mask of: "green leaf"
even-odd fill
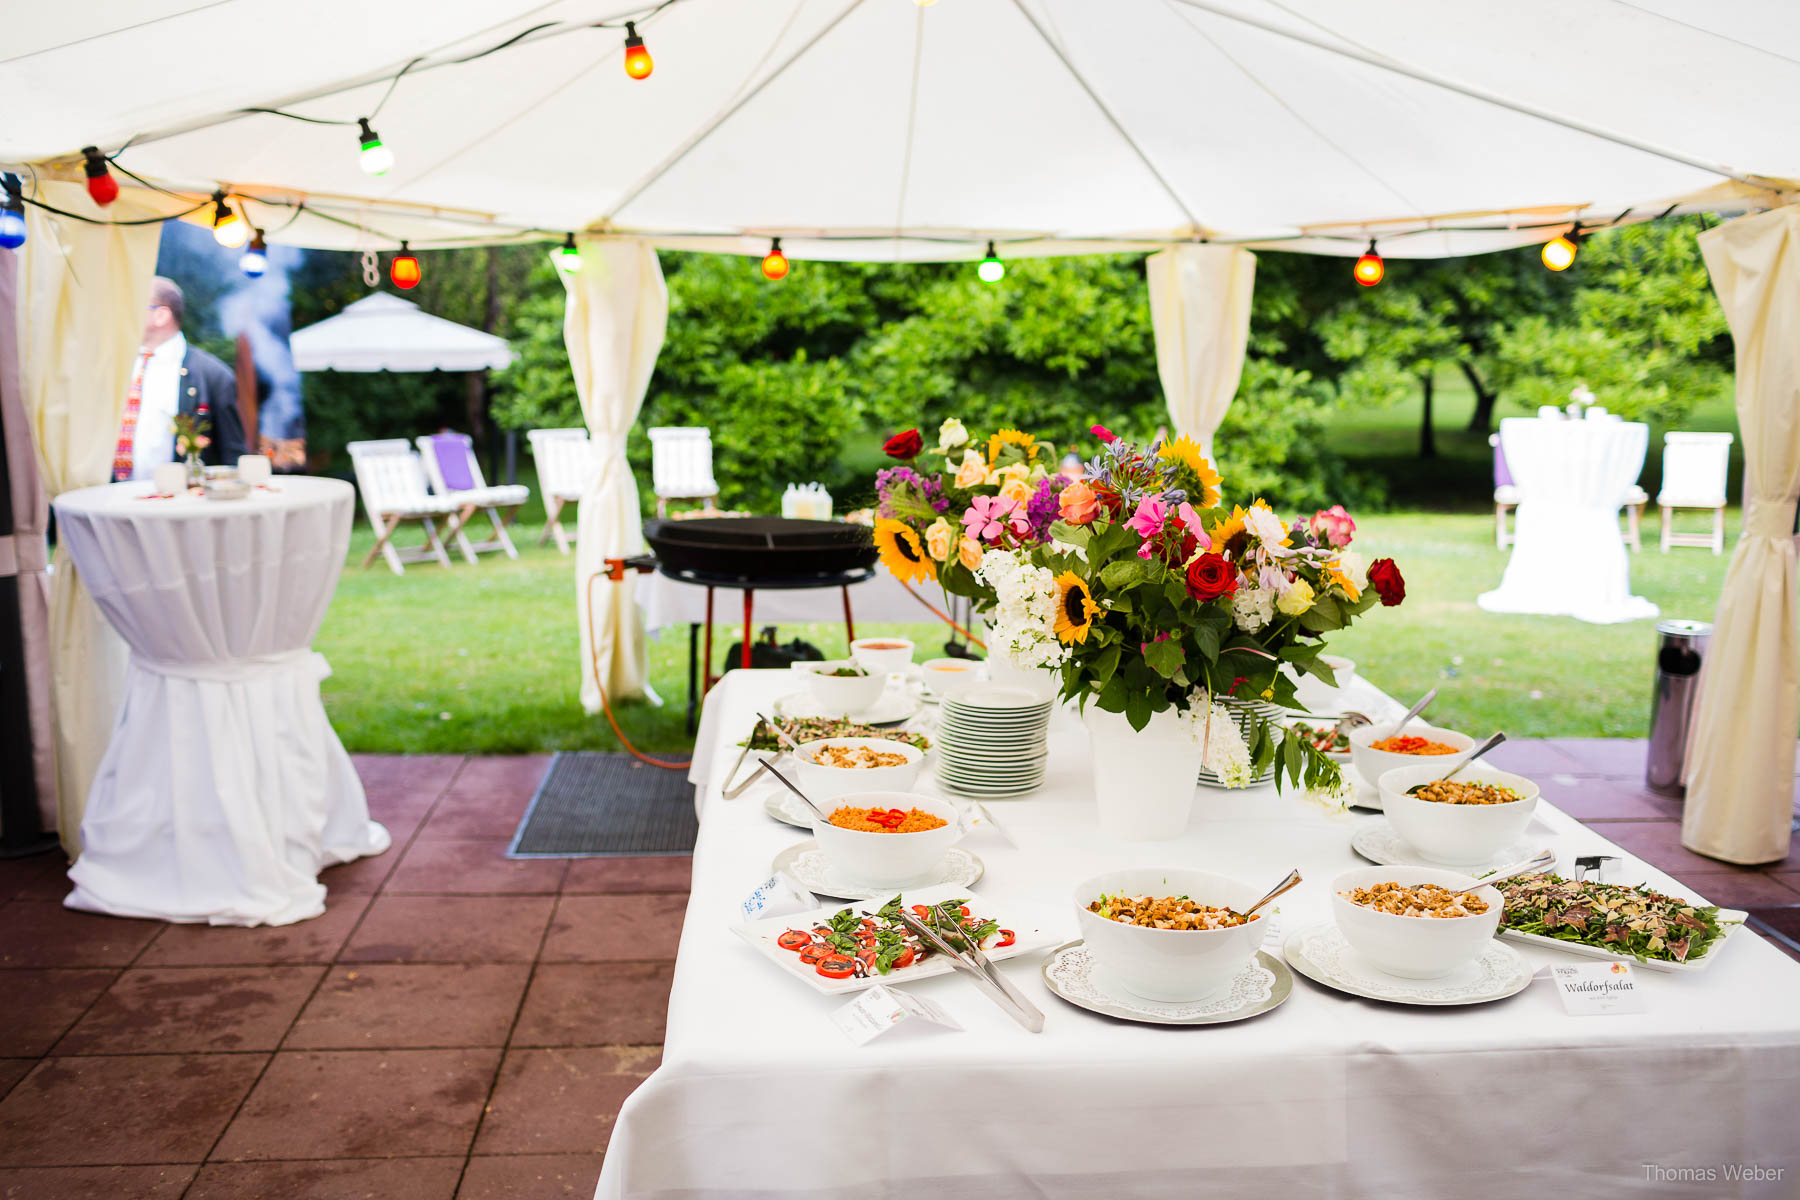
[[[1095,681],[1103,685],[1112,679],[1119,663],[1122,647],[1116,644],[1109,647],[1094,659],[1090,668]]]
[[[1126,717],[1134,730],[1141,731],[1146,727],[1154,711],[1151,696],[1146,689],[1133,689],[1127,698]]]
[[[1144,654],[1146,662],[1160,675],[1166,679],[1172,678],[1185,662],[1185,656],[1180,642],[1173,638],[1160,641],[1152,641],[1146,644]]]
[[[1134,557],[1108,562],[1100,571],[1099,582],[1109,592],[1122,591],[1147,581],[1154,568],[1150,562]]]
[[[1059,519],[1049,526],[1049,534],[1055,540],[1079,547],[1087,547],[1092,537],[1090,526],[1076,525]]]

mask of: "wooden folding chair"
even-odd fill
[[[567,556],[572,539],[560,524],[560,513],[566,505],[579,502],[593,467],[591,442],[586,428],[545,428],[529,430],[528,435],[537,469],[538,485],[546,507],[546,526],[538,541],[540,545],[553,537],[560,552]]]
[[[498,550],[515,560],[519,556],[507,530],[530,493],[525,485],[486,486],[472,447],[472,441],[467,434],[447,432],[416,438],[425,472],[435,494],[456,504],[459,518],[452,537],[468,562],[475,563],[479,552]],[[471,543],[466,534],[467,525],[477,512],[486,512],[495,536],[485,542]]]
[[[652,427],[647,431],[652,444],[652,474],[657,516],[666,515],[667,502],[671,500],[700,500],[708,509],[716,504],[719,489],[713,474],[711,431],[704,427]]]
[[[429,495],[419,457],[404,438],[351,442],[347,448],[351,456],[358,490],[366,515],[378,538],[361,565],[366,568],[381,554],[394,574],[404,574],[405,562],[434,560],[447,569],[452,565],[435,524],[440,520],[447,522],[446,538],[459,532],[458,507],[449,500]],[[391,539],[400,526],[410,521],[423,525],[427,543],[421,547],[397,548]]]

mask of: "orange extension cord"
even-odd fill
[[[903,580],[899,580],[903,588],[941,620],[960,633],[973,644],[985,650],[987,648],[985,643],[916,591]]]

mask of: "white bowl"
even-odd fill
[[[960,658],[947,657],[928,660],[921,666],[923,686],[931,693],[943,698],[957,698],[985,679],[985,667],[980,661]]]
[[[1321,654],[1317,657],[1319,662],[1332,670],[1335,681],[1335,687],[1340,690],[1346,688],[1356,678],[1356,663],[1349,658],[1328,654]]]
[[[1392,769],[1379,776],[1378,785],[1384,812],[1395,833],[1430,860],[1452,866],[1480,865],[1523,836],[1541,792],[1537,785],[1523,777],[1477,762],[1458,772],[1457,781],[1504,785],[1517,791],[1522,799],[1508,803],[1485,805],[1452,804],[1421,800],[1407,793],[1408,788],[1440,777],[1444,767],[1428,763]]]
[[[847,715],[865,712],[880,700],[887,683],[886,675],[853,660],[831,660],[826,662],[809,663],[800,669],[806,674],[808,687],[815,700],[829,713]],[[829,671],[853,666],[863,668],[868,673],[856,676],[832,676]]]
[[[1401,866],[1372,866],[1353,869],[1338,876],[1331,884],[1334,921],[1351,947],[1381,970],[1404,978],[1438,978],[1476,960],[1497,932],[1504,900],[1493,886],[1477,886],[1470,876],[1447,869]],[[1344,899],[1343,892],[1386,882],[1414,885],[1432,883],[1460,892],[1471,891],[1489,904],[1487,913],[1453,918],[1412,917],[1382,912]]]
[[[1226,988],[1253,958],[1267,930],[1262,914],[1244,925],[1218,930],[1174,930],[1128,925],[1099,916],[1087,909],[1101,895],[1185,896],[1203,906],[1244,908],[1259,898],[1262,891],[1251,885],[1209,872],[1175,868],[1138,868],[1110,872],[1082,881],[1072,893],[1081,934],[1095,961],[1130,993],[1155,1001],[1182,1002],[1198,1000]]]
[[[880,791],[889,792],[910,792],[921,769],[925,756],[922,750],[907,743],[878,738],[844,737],[818,740],[802,743],[795,752],[798,762],[796,784],[809,796],[822,805],[852,792]],[[817,750],[828,746],[858,747],[865,746],[878,750],[903,754],[907,760],[904,764],[887,767],[857,768],[833,767],[814,761]]]
[[[884,677],[891,673],[905,671],[912,663],[914,644],[908,639],[897,637],[874,637],[854,640],[851,644],[852,654],[860,664],[873,673]]]
[[[1443,764],[1443,770],[1457,760],[1458,755],[1427,755],[1405,754],[1372,749],[1371,744],[1393,734],[1395,722],[1387,721],[1359,727],[1349,732],[1352,762],[1356,769],[1370,785],[1376,785],[1382,773],[1395,768],[1429,762]],[[1424,724],[1416,719],[1407,726],[1406,735],[1421,737],[1455,747],[1461,753],[1474,747],[1477,739],[1454,731]]]
[[[898,791],[853,791],[827,801],[813,797],[829,814],[835,807],[920,809],[943,818],[947,824],[932,830],[907,833],[869,832],[845,829],[813,816],[814,837],[834,868],[850,882],[877,887],[905,887],[926,880],[963,833],[959,811],[948,801],[934,796]],[[870,774],[843,770],[842,774]]]

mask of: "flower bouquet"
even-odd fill
[[[1281,666],[1334,683],[1330,669],[1319,661],[1324,636],[1380,603],[1393,606],[1404,598],[1404,581],[1390,558],[1360,572],[1347,553],[1356,525],[1340,505],[1290,524],[1259,498],[1248,507],[1223,505],[1218,473],[1186,437],[1141,449],[1095,426],[1104,448],[1058,496],[1059,518],[1049,526],[1049,540],[1026,551],[1030,566],[1054,578],[1052,632],[1062,646],[1061,694],[1081,702],[1094,739],[1103,824],[1121,836],[1174,837],[1185,825],[1197,767],[1207,769],[1227,786],[1244,786],[1270,773],[1313,794],[1341,798],[1346,790],[1336,763],[1272,720],[1276,707],[1295,704],[1294,681]]]
[[[177,413],[171,422],[176,458],[186,462],[189,486],[199,486],[204,480],[204,471],[200,458],[200,453],[212,443],[208,433],[211,424],[203,408],[197,413]]]

